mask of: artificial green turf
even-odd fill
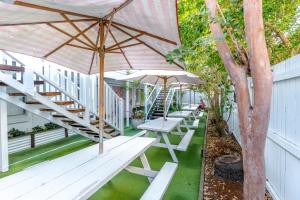
[[[199,126],[194,135],[187,151],[183,152],[175,151],[179,161],[179,166],[167,191],[164,196],[164,199],[169,200],[198,200],[200,179],[201,165],[202,160],[201,157],[201,151],[203,143],[203,138],[205,126],[205,115],[200,121]],[[108,200],[130,200],[139,199],[146,190],[149,185],[148,179],[145,177],[133,174],[123,170],[123,171],[116,176],[109,182],[92,196],[89,200],[97,200],[101,199]],[[158,170],[163,166],[166,161],[173,162],[167,150],[163,148],[152,147],[145,152],[152,169]],[[178,136],[171,135],[170,139],[172,143],[177,144],[179,143],[180,137]],[[135,160],[133,164],[135,166],[141,166],[140,160]]]
[[[68,154],[74,152],[91,145],[95,143],[79,135],[75,135],[70,137],[59,140],[43,145],[37,147],[33,149],[30,149],[11,154],[9,156],[9,162],[10,164],[8,172],[0,172],[0,178],[7,176],[20,171],[34,165],[45,161],[54,159]]]

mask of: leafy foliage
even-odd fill
[[[203,0],[194,1],[186,0],[179,0],[179,21],[182,46],[169,53],[166,60],[171,63],[175,60],[183,61],[186,65],[188,70],[198,75],[202,80],[206,81],[206,85],[199,86],[198,89],[206,94],[211,105],[215,105],[214,112],[217,119],[222,109],[231,109],[230,101],[226,98],[231,91],[231,84],[226,70],[217,50],[209,28],[211,22],[208,17],[208,13]],[[294,55],[300,53],[300,0],[269,0],[263,2],[263,13],[265,25],[265,32],[271,63],[273,65]],[[243,65],[247,65],[247,56],[244,20],[243,5],[243,0],[218,0],[220,8],[218,18],[212,20],[218,20],[221,24],[225,35],[219,40],[226,40],[230,48],[236,63]],[[216,95],[221,95],[221,102],[217,101]]]

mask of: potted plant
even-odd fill
[[[144,112],[145,111],[141,110],[134,109],[131,119],[132,127],[135,129],[137,129],[137,126],[143,123],[144,123]]]

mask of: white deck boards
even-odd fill
[[[183,120],[183,118],[167,118],[166,122],[161,116],[161,118],[155,119],[140,125],[137,128],[146,130],[151,131],[160,132],[169,133],[180,124]]]
[[[190,111],[196,111],[198,108],[198,106],[193,105],[191,106],[187,105],[189,106],[185,106],[181,109],[183,110]]]
[[[192,138],[195,131],[196,130],[189,130],[184,136],[179,144],[178,143],[177,150],[182,151],[186,151]]]
[[[46,199],[60,200],[77,199],[86,199],[118,173],[129,165],[132,161],[143,153],[155,142],[155,138],[128,137],[124,136],[120,136],[104,142],[104,152],[100,157],[98,154],[98,144],[62,157],[27,169],[23,171],[4,178],[0,180],[0,197],[6,200],[15,199],[41,200]]]
[[[166,162],[160,171],[151,184],[143,195],[141,199],[139,200],[161,200],[168,187],[176,171],[178,164],[174,163]]]
[[[186,118],[190,117],[190,116],[192,113],[192,111],[177,111],[175,112],[170,113],[169,112],[168,117],[171,117],[174,118],[172,117],[177,118]]]

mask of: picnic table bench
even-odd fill
[[[190,129],[185,133],[182,132],[180,128],[180,124],[182,123],[184,119],[182,118],[169,118],[168,116],[167,120],[165,120],[161,117],[150,121],[140,125],[137,128],[156,133],[157,137],[156,138],[156,142],[153,146],[164,148],[167,148],[174,162],[178,163],[178,160],[174,150],[182,151],[186,151],[193,135],[194,134],[194,130],[190,130]],[[182,136],[182,138],[179,144],[177,145],[171,144],[171,143],[168,136],[175,129],[178,131],[175,134]],[[160,143],[162,137],[164,141],[164,143]]]
[[[187,121],[190,121],[191,119],[192,111],[188,111],[187,110],[183,111],[179,111],[173,112],[168,114],[168,117],[177,118],[182,118],[184,119],[183,122],[185,126],[185,127],[190,128],[198,128],[199,123],[199,119],[195,119],[192,124],[193,125],[188,125]]]
[[[144,195],[142,199],[148,199],[149,194],[155,194],[152,199],[161,199],[177,168],[177,163],[165,163],[160,172],[151,170],[149,163],[144,153],[149,147],[155,143],[155,138],[137,137],[120,136],[104,142],[104,154],[98,155],[98,145],[94,145],[54,160],[45,162],[4,178],[0,179],[0,198],[7,200],[13,199],[24,200],[37,200],[50,199],[57,200],[80,199],[87,199],[94,193],[121,171],[125,169],[130,172],[148,177],[151,183]],[[128,165],[138,157],[142,160],[143,168],[134,167]],[[141,132],[138,136],[145,134],[145,132]]]

